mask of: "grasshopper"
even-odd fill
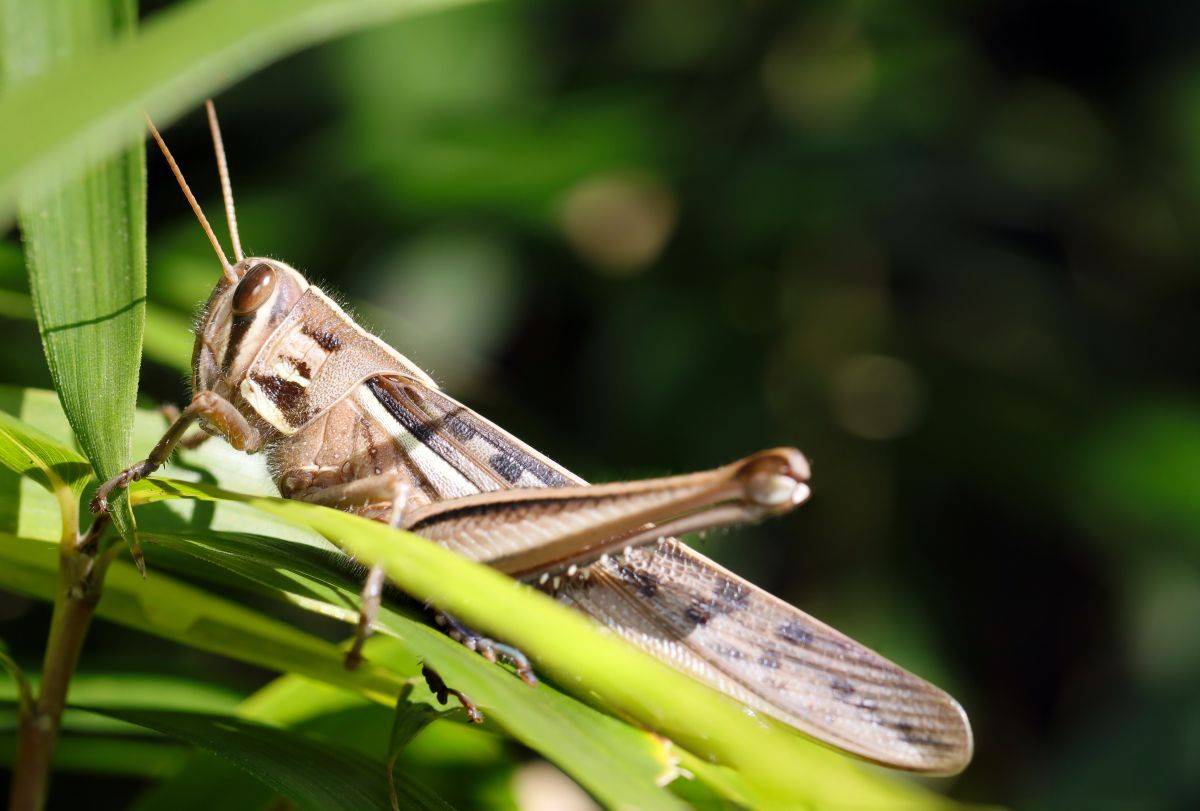
[[[158,130],[148,125],[220,261],[222,272],[198,322],[193,355],[192,399],[148,456],[99,488],[92,509],[104,513],[108,495],[162,466],[194,423],[243,452],[266,452],[275,482],[284,497],[322,504],[401,527],[555,595],[651,654],[717,690],[826,744],[879,764],[918,772],[947,774],[962,771],[972,756],[972,734],[964,711],[950,696],[853,640],[742,579],[676,539],[683,533],[752,522],[791,511],[809,497],[809,463],[791,447],[767,450],[712,470],[657,479],[590,485],[449,396],[420,367],[357,324],[344,310],[294,268],[278,259],[244,255],[240,244],[227,163],[212,101],[206,104],[234,257],[231,264]],[[530,684],[535,678],[520,651],[476,634],[447,615],[437,616],[452,636],[490,658],[508,660]],[[378,567],[366,575],[361,613],[348,665],[357,663],[386,583]],[[450,689],[432,672],[427,679],[443,701]]]

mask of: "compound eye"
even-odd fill
[[[263,304],[270,296],[273,291],[277,281],[277,275],[274,269],[269,264],[261,263],[251,268],[241,280],[233,295],[232,302],[232,310],[235,315],[245,315],[251,313]]]

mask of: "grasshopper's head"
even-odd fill
[[[260,257],[248,257],[237,262],[215,287],[198,322],[192,361],[192,393],[209,390],[232,401],[245,372],[263,344],[296,303],[309,284],[299,272],[283,262]]]
[[[192,361],[192,394],[209,390],[234,403],[241,379],[263,344],[296,303],[309,284],[299,272],[283,262],[261,257],[245,257],[240,243],[230,180],[220,131],[212,101],[206,103],[235,261],[232,265],[159,132],[147,117],[150,131],[167,161],[221,263],[222,274],[198,321]]]

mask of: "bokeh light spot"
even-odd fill
[[[581,182],[568,191],[561,210],[561,227],[572,246],[583,258],[600,269],[621,273],[634,272],[657,259],[674,228],[678,209],[676,197],[663,183],[651,177],[630,173],[617,173],[592,177]]]
[[[845,430],[859,437],[876,440],[893,439],[910,431],[919,418],[922,404],[921,388],[917,375],[907,363],[892,357],[870,354],[855,356],[845,361],[835,370],[831,394],[834,417]]]

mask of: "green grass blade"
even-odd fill
[[[166,481],[155,478],[138,483],[133,500],[137,504],[172,498],[241,500],[274,515],[314,529],[363,563],[383,565],[390,579],[409,594],[451,612],[471,626],[515,644],[532,657],[539,672],[668,737],[700,755],[735,768],[769,801],[786,804],[838,802],[865,805],[905,802],[915,807],[945,807],[953,804],[914,786],[868,774],[846,757],[819,746],[770,719],[748,716],[741,706],[596,627],[580,615],[486,567],[481,566],[414,535],[335,510],[300,502],[227,493],[205,485]],[[433,659],[441,674],[467,692],[488,688],[487,683],[476,684],[471,671],[457,671],[453,660]]]
[[[217,713],[234,712],[244,698],[241,692],[225,685],[199,680],[191,675],[140,671],[106,670],[85,670],[76,673],[72,681],[72,700],[84,704],[118,707],[168,709]],[[128,727],[84,714],[71,727],[78,731],[110,731]],[[0,684],[0,701],[16,699],[12,689]]]
[[[186,766],[191,750],[185,745],[172,745],[158,734],[125,722],[68,708],[63,717],[61,733],[55,752],[55,771],[102,775],[120,775],[152,779],[169,779]],[[148,672],[98,671],[85,670],[76,673],[72,680],[72,701],[84,705],[215,713],[235,712],[242,695],[225,686],[197,680],[192,676]],[[0,767],[11,767],[16,750],[16,705],[4,705],[17,699],[15,691],[0,681]]]
[[[78,499],[92,475],[92,470],[86,459],[42,432],[0,410],[0,464],[21,476],[32,478],[52,493],[60,489],[67,489]]]
[[[128,115],[114,121],[113,131],[138,144],[118,154],[101,155],[93,149],[81,152],[72,171],[58,166],[41,174],[37,187],[25,187],[18,203],[36,317],[49,368],[70,423],[85,453],[102,477],[114,476],[130,462],[131,430],[141,353],[145,291],[145,168],[138,127],[131,127]],[[5,100],[36,91],[44,77],[114,41],[128,37],[137,19],[133,0],[43,0],[37,3],[6,0],[2,8]],[[127,538],[134,521],[124,498],[114,503],[114,521]],[[17,119],[4,119],[6,135],[13,135]],[[23,136],[37,144],[37,134],[27,132]]]
[[[364,694],[391,704],[404,684],[404,677],[382,667],[365,666],[353,672],[343,669],[343,654],[337,646],[242,605],[181,582],[159,572],[143,580],[132,565],[119,560],[112,565],[106,579],[104,596],[97,609],[98,617],[207,652],[226,656],[276,671],[297,673]],[[58,578],[58,551],[52,544],[0,533],[0,588],[49,601],[54,595]]]
[[[205,752],[193,750],[182,767],[168,778],[147,789],[127,807],[127,811],[210,811],[216,807],[224,811],[260,811],[270,808],[277,795],[272,789],[226,760]]]
[[[451,804],[465,808],[512,808],[510,785],[514,766],[511,748],[498,736],[464,724],[443,721],[432,725],[406,748],[398,767],[417,774]],[[244,700],[235,713],[241,718],[309,732],[356,748],[373,758],[378,758],[387,737],[392,713],[388,708],[358,695],[293,675],[281,676]],[[199,811],[219,806],[225,811],[259,811],[269,803],[271,792],[219,758],[197,753],[179,772],[142,795],[129,811]]]
[[[191,0],[151,16],[140,33],[110,48],[96,49],[23,86],[12,89],[0,99],[0,120],[6,123],[0,135],[0,220],[10,212],[19,186],[32,180],[40,183],[50,166],[79,165],[86,154],[105,156],[130,141],[127,123],[145,109],[163,126],[216,91],[287,54],[339,34],[409,14],[461,4],[462,0]],[[5,0],[14,9],[29,9],[41,3]]]
[[[239,766],[302,808],[318,811],[391,811],[385,764],[370,759],[350,749],[315,737],[244,720],[233,716],[153,710],[89,708],[94,712],[141,726],[192,744]],[[404,775],[397,775],[394,783],[402,808],[443,810],[451,808],[427,787]]]
[[[386,767],[389,783],[394,789],[389,801],[395,808],[400,808],[400,797],[398,792],[394,790],[397,760],[411,740],[437,718],[439,713],[427,704],[410,700],[413,690],[407,687],[400,695],[397,701],[386,756]]]
[[[69,710],[64,714],[62,730],[55,752],[55,773],[74,773],[109,777],[122,776],[149,779],[168,780],[186,766],[192,750],[184,745],[173,745],[159,736],[133,739],[128,735],[129,725],[121,722],[90,716],[107,722],[109,726],[121,725],[122,733],[102,733],[88,732],[78,735],[73,720],[83,715]],[[0,768],[11,769],[17,748],[16,732],[0,729]],[[0,702],[0,716],[8,709]],[[15,706],[7,713],[15,718]]]
[[[601,800],[614,807],[677,808],[682,806],[660,785],[672,774],[670,750],[662,741],[599,712],[543,684],[531,690],[509,672],[480,658],[432,627],[425,619],[384,606],[377,621],[403,645],[403,653],[385,639],[373,640],[367,650],[371,661],[412,673],[416,668],[396,665],[397,657],[410,661],[414,656],[433,665],[451,684],[467,693],[483,710],[485,717],[517,740],[546,757]],[[238,579],[229,580],[213,569],[192,565],[184,567],[192,576],[241,587],[254,584],[260,592],[278,599],[300,600],[302,606],[326,614],[340,614],[348,623],[356,619],[360,583],[323,550],[242,534],[191,530],[184,534],[146,533],[153,552],[163,547],[223,569]],[[427,704],[433,700],[422,687],[411,697]]]

